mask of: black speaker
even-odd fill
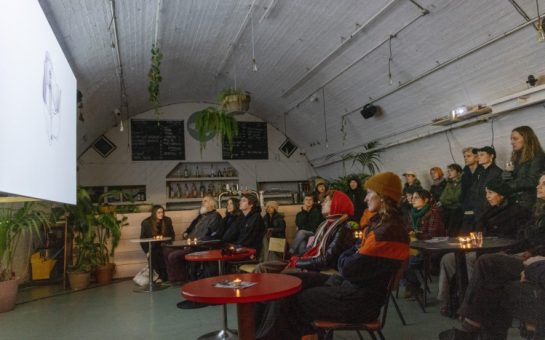
[[[360,112],[364,119],[368,119],[372,117],[379,112],[379,108],[378,107],[371,104],[368,104],[364,106]]]

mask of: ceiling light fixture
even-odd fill
[[[258,67],[256,62],[255,53],[254,31],[253,18],[253,6],[251,9],[250,19],[251,31],[251,37],[252,57],[252,69],[255,73],[256,72],[258,71]]]

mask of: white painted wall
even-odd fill
[[[166,175],[181,161],[139,161],[135,162],[131,160],[129,127],[131,123],[124,121],[125,131],[120,133],[119,128],[112,128],[105,135],[118,147],[105,160],[92,148],[88,149],[80,158],[78,162],[78,185],[85,186],[146,185],[147,203],[166,204]],[[227,161],[238,170],[240,187],[256,189],[256,182],[269,181],[294,181],[305,180],[316,175],[304,155],[300,155],[300,149],[296,150],[290,158],[286,158],[278,149],[286,138],[282,133],[268,123],[268,130],[269,160],[239,160]],[[200,154],[198,141],[192,138],[187,130],[187,122],[185,128],[185,148],[186,162],[207,162],[222,161],[221,142],[216,138],[208,142],[205,150]],[[186,103],[162,107],[160,119],[167,120],[187,120],[192,113],[209,106],[209,104],[197,103]],[[253,115],[245,114],[236,117],[240,121],[262,121]],[[151,111],[133,117],[137,119],[156,119],[156,115]]]
[[[445,170],[447,165],[453,162],[445,132],[436,135],[400,145],[384,150],[381,156],[382,163],[381,171],[392,171],[400,175],[407,169],[415,170],[424,187],[429,188],[430,184],[429,169],[434,166],[440,166]],[[541,104],[508,113],[497,118],[493,121],[494,131],[494,144],[497,154],[497,165],[504,169],[504,165],[511,155],[510,134],[513,128],[523,125],[528,125],[535,131],[543,147],[545,147],[545,106]],[[492,134],[491,121],[476,125],[452,130],[449,134],[454,161],[463,166],[462,149],[468,146],[481,147],[492,144]],[[326,178],[335,178],[343,174],[343,167],[341,162],[316,169],[318,174]],[[358,172],[358,167],[350,168],[351,162],[346,162],[346,173]],[[422,136],[426,131],[418,131]],[[411,136],[416,136],[416,131]],[[409,137],[404,135],[404,139]]]

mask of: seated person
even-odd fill
[[[286,224],[282,215],[278,212],[279,204],[275,201],[270,201],[266,203],[266,213],[264,217],[264,223],[266,230],[266,234],[268,238],[272,237],[277,238],[285,238],[285,234]]]
[[[515,239],[520,237],[522,227],[526,226],[531,218],[531,214],[524,208],[516,204],[509,201],[510,188],[500,180],[495,180],[486,185],[486,197],[490,207],[483,213],[477,222],[476,230],[483,232],[485,236],[495,236]],[[449,315],[451,309],[448,305],[449,301],[449,283],[456,271],[455,260],[454,253],[447,253],[441,260],[440,267],[438,299],[444,303],[440,310],[443,315]],[[476,252],[470,252],[466,254],[466,259],[468,271],[468,278],[471,279],[476,258]]]
[[[171,219],[165,216],[164,208],[159,205],[152,206],[152,211],[149,217],[142,221],[140,237],[142,239],[155,237],[157,236],[170,237],[172,240],[161,242],[152,242],[151,257],[152,255],[152,265],[154,270],[162,281],[168,281],[168,278],[163,255],[161,244],[166,243],[171,243],[175,236]],[[145,242],[140,243],[140,244],[144,252],[149,256],[149,244]]]
[[[409,239],[403,225],[398,205],[401,195],[401,182],[398,176],[390,172],[378,174],[368,179],[365,185],[367,192],[365,200],[370,211],[378,213],[371,218],[369,226],[364,232],[364,239],[360,248],[353,247],[343,252],[338,261],[339,275],[327,275],[313,272],[292,273],[303,280],[303,288],[299,293],[284,299],[256,305],[256,339],[299,339],[304,335],[315,333],[312,322],[318,320],[352,323],[369,322],[376,320],[386,299],[388,283],[392,276],[409,255]]]
[[[219,239],[222,234],[222,223],[221,216],[216,210],[217,205],[215,199],[210,196],[205,196],[202,201],[198,216],[192,222],[186,231],[183,235],[184,239],[190,238],[200,240]],[[165,249],[167,270],[169,281],[174,282],[185,281],[188,279],[186,262],[183,257],[193,250],[189,246],[182,249]]]
[[[544,288],[544,267],[530,264],[539,257],[545,255],[545,173],[540,178],[537,187],[537,199],[534,210],[533,220],[524,230],[526,251],[522,253],[513,255],[499,254],[489,254],[481,255],[475,264],[474,274],[470,280],[459,314],[464,318],[462,326],[463,330],[452,330],[443,332],[442,336],[446,339],[448,335],[453,336],[455,332],[461,338],[476,339],[479,333],[485,333],[491,339],[505,339],[507,330],[511,324],[512,312],[529,312],[531,303],[537,301],[532,293],[533,301],[525,301],[521,295],[528,288],[524,283],[520,284],[521,270],[524,274],[524,278]],[[501,303],[507,301],[507,305]]]
[[[269,261],[261,263],[255,268],[254,272],[267,272],[271,273],[285,271],[302,270],[302,269],[318,271],[331,268],[336,269],[337,262],[338,258],[343,251],[353,246],[355,242],[353,233],[348,222],[354,211],[352,203],[349,197],[341,191],[331,190],[325,194],[322,204],[322,213],[328,218],[319,226],[311,248],[302,257],[294,256],[292,257],[287,267],[285,262],[281,261]]]
[[[365,196],[365,192],[363,189],[360,178],[355,175],[349,177],[347,182],[348,188],[346,192],[352,202],[354,206],[354,215],[350,217],[352,221],[359,222],[361,218],[363,212],[366,207],[364,201]]]
[[[441,212],[439,208],[432,204],[432,197],[429,191],[422,189],[418,189],[413,193],[412,198],[411,223],[408,228],[409,234],[412,240],[421,239],[428,239],[445,235],[445,231]],[[402,282],[405,288],[405,298],[418,295],[421,291],[420,282],[417,276],[416,268],[421,267],[424,262],[423,258],[419,253],[409,258],[409,265],[404,274]]]
[[[295,223],[297,227],[296,233],[289,250],[289,254],[300,256],[307,250],[306,246],[309,237],[314,235],[318,226],[324,219],[320,208],[315,203],[313,194],[307,193],[304,197],[303,205],[300,212],[298,212],[295,219]]]
[[[243,215],[239,208],[239,200],[236,198],[230,198],[227,202],[225,217],[223,218],[222,223],[223,234],[222,239],[224,242],[231,243],[235,243],[238,236],[238,228],[235,227],[231,228],[231,227],[236,225],[236,221]]]

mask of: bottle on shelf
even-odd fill
[[[170,199],[173,197],[173,193],[172,186],[169,182],[167,185],[167,191],[169,200]]]
[[[217,173],[217,177],[223,177],[223,174],[220,168],[219,168]]]
[[[183,197],[183,193],[182,190],[180,183],[177,183],[177,198],[179,198]]]
[[[188,169],[187,168],[187,164],[184,168],[183,175],[184,178],[188,178],[190,176],[189,173]]]
[[[200,177],[200,174],[198,164],[196,167],[196,170],[195,177],[198,177],[196,178]]]
[[[199,187],[199,191],[201,199],[202,198],[204,197],[206,192],[206,188],[203,183],[202,181]]]
[[[197,188],[195,183],[192,184],[191,194],[191,198],[196,198],[197,196]]]
[[[215,175],[213,163],[211,163],[210,168],[209,177],[215,177]]]
[[[184,186],[183,198],[187,198],[190,197],[190,193],[191,194],[187,183],[185,183]]]
[[[215,188],[214,190],[214,185],[211,181],[208,185],[207,192],[208,195],[212,195],[212,196],[216,195],[214,194]]]

